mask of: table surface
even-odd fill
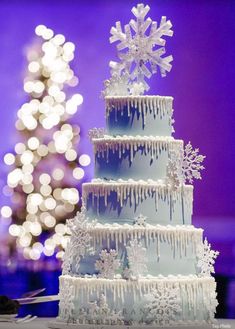
[[[20,324],[5,322],[0,322],[0,329],[43,329],[48,328],[48,323],[52,321],[55,321],[55,318],[38,318],[33,321],[28,323],[18,323]],[[211,326],[212,329],[235,329],[235,320],[220,319],[219,318],[217,323]],[[115,326],[112,327],[115,329]],[[185,327],[185,329],[189,329],[187,328]]]

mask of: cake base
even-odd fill
[[[176,325],[170,326],[158,327],[155,325],[108,325],[86,324],[75,324],[62,322],[60,320],[56,321],[52,321],[48,323],[48,327],[51,329],[154,329],[158,328],[167,329],[174,329],[174,328],[178,329],[182,328],[183,329],[187,328],[194,329],[208,329],[215,328],[217,324],[205,324],[201,323],[195,324],[195,322],[191,324],[187,323],[184,324],[186,325]]]

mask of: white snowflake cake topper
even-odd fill
[[[179,297],[180,293],[178,286],[167,287],[162,283],[161,283],[148,294],[145,295],[146,304],[145,309],[147,315],[146,318],[146,323],[153,323],[158,326],[171,325],[175,322],[177,314],[182,311],[181,302]]]
[[[96,261],[95,265],[95,269],[99,271],[99,277],[103,278],[112,279],[114,278],[116,270],[118,270],[120,263],[119,259],[117,259],[118,254],[116,250],[112,249],[109,252],[105,249],[100,252],[100,259]]]
[[[149,5],[139,4],[131,9],[135,19],[131,19],[129,23],[124,26],[124,32],[120,22],[116,22],[115,27],[111,27],[111,32],[110,43],[118,42],[117,46],[118,56],[121,62],[110,62],[111,72],[112,77],[109,82],[109,90],[107,89],[104,93],[106,97],[108,95],[113,96],[115,91],[112,87],[113,82],[117,83],[117,74],[120,78],[121,83],[122,81],[122,76],[125,75],[126,88],[124,88],[128,94],[142,94],[150,88],[145,79],[150,77],[157,72],[157,67],[159,67],[161,75],[164,77],[171,69],[172,65],[170,64],[173,59],[172,55],[164,57],[165,51],[165,42],[164,36],[172,36],[173,32],[171,29],[172,25],[169,19],[168,21],[165,16],[162,17],[159,25],[149,17],[145,18],[150,9]],[[114,75],[116,79],[112,79]]]
[[[184,151],[184,155],[183,159],[182,168],[184,179],[185,181],[189,180],[187,181],[192,184],[194,178],[197,179],[201,179],[201,175],[200,171],[204,169],[205,169],[202,163],[205,158],[205,156],[198,154],[199,152],[199,148],[193,149],[190,141],[185,147]]]
[[[210,276],[212,272],[213,274],[214,272],[214,266],[215,260],[219,254],[219,252],[211,249],[211,244],[209,243],[208,242],[206,237],[203,243],[197,248],[197,254],[198,262],[197,264],[200,270],[202,276]]]

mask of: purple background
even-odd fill
[[[198,1],[157,0],[159,1],[147,1],[151,8],[150,15],[157,22],[163,14],[173,22],[174,37],[167,40],[167,53],[174,56],[173,69],[164,80],[157,76],[152,76],[150,94],[170,95],[174,97],[175,121],[175,137],[190,141],[207,156],[205,162],[206,170],[202,173],[204,181],[195,183],[194,213],[194,225],[203,227],[214,248],[221,250],[216,266],[217,273],[229,279],[227,307],[235,315],[231,300],[235,300],[235,219],[235,173],[235,117],[234,113],[235,103],[235,1]],[[17,110],[24,101],[23,82],[25,63],[23,48],[33,40],[35,25],[44,24],[58,33],[64,34],[67,40],[76,43],[76,52],[73,67],[80,79],[80,84],[75,89],[84,96],[84,102],[75,118],[82,128],[82,141],[80,145],[82,151],[92,155],[92,149],[87,137],[88,128],[105,126],[103,102],[100,98],[100,92],[103,88],[102,81],[109,77],[108,61],[116,58],[115,45],[110,45],[108,40],[110,29],[118,19],[127,24],[131,17],[130,10],[137,1],[71,1],[0,1],[0,72],[1,76],[0,83],[1,96],[0,101],[0,140],[1,144],[0,156],[10,150],[17,140],[14,127]],[[2,163],[0,169],[2,184],[5,178],[6,168]],[[88,176],[92,177],[93,169],[91,165]],[[1,205],[6,202],[2,198]]]

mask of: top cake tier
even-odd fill
[[[173,121],[172,118],[173,110],[172,108],[173,98],[166,96],[153,96],[145,95],[143,96],[109,96],[105,98],[106,116],[106,120],[107,130],[110,135],[114,135],[149,136],[149,135],[156,136],[171,136],[173,129],[172,125]]]

